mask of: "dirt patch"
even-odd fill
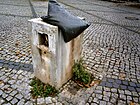
[[[72,94],[75,95],[78,91],[80,89],[80,85],[79,87],[76,83],[73,83],[75,84],[70,87],[68,87],[68,91]]]

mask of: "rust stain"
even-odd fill
[[[126,76],[126,74],[124,73],[120,73],[119,75],[119,79],[124,80]]]
[[[139,105],[139,104],[131,101],[129,105]]]
[[[50,81],[50,65],[45,61],[48,61],[48,58],[51,62],[52,58],[52,53],[50,52],[48,47],[44,45],[39,45],[37,46],[39,50],[40,48],[40,53],[42,65],[41,63],[42,70],[43,69],[46,71],[42,71],[43,75],[42,73],[43,77],[41,75],[41,78],[40,78],[42,82],[46,83],[50,83],[51,79]],[[46,79],[43,79],[44,78]],[[45,81],[44,82],[44,80],[45,80]]]
[[[66,73],[65,71],[65,76],[66,80],[69,80],[72,76],[72,67],[74,63],[74,44],[75,46],[74,41],[73,39],[70,43],[70,48],[69,59],[69,61],[70,59],[69,64],[65,69]]]
[[[49,48],[44,45],[40,45],[36,46],[41,50],[41,55],[43,59],[43,55],[45,57],[48,57],[50,59],[52,56],[51,51],[49,51]]]
[[[102,80],[95,80],[91,82],[90,86],[98,85],[101,81]]]
[[[67,66],[65,72],[66,70],[66,78],[69,79],[72,77],[72,68],[74,64],[74,62],[78,57],[78,61],[79,60],[81,53],[81,37],[80,36],[76,38],[70,42],[70,52],[69,56],[70,60],[68,67]]]
[[[4,81],[2,80],[0,80],[0,84],[4,84]]]

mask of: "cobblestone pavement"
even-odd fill
[[[32,77],[34,77],[33,72],[31,56],[31,51],[30,44],[28,36],[28,20],[34,17],[39,17],[43,15],[47,14],[47,2],[43,1],[35,0],[0,0],[0,66],[0,105],[66,105],[131,105],[140,105],[140,39],[140,9],[118,4],[111,2],[96,0],[59,0],[60,4],[73,14],[77,16],[84,17],[92,24],[85,32],[83,43],[83,51],[82,55],[88,70],[94,74],[96,78],[102,80],[100,84],[89,88],[81,88],[75,83],[71,80],[67,83],[60,89],[60,93],[56,97],[52,97],[33,99],[30,95],[30,88],[29,84]]]

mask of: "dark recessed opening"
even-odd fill
[[[139,18],[133,17],[125,17],[125,19],[132,20],[139,20]]]
[[[43,53],[46,54],[46,52]]]
[[[39,45],[46,45],[44,46],[49,47],[49,44],[48,35],[43,33],[42,35],[42,33],[38,33],[39,35]]]

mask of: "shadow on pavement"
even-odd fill
[[[30,72],[33,72],[33,65],[31,64],[27,64],[19,62],[8,61],[6,60],[0,59],[0,67],[8,68],[9,69],[22,70]]]

